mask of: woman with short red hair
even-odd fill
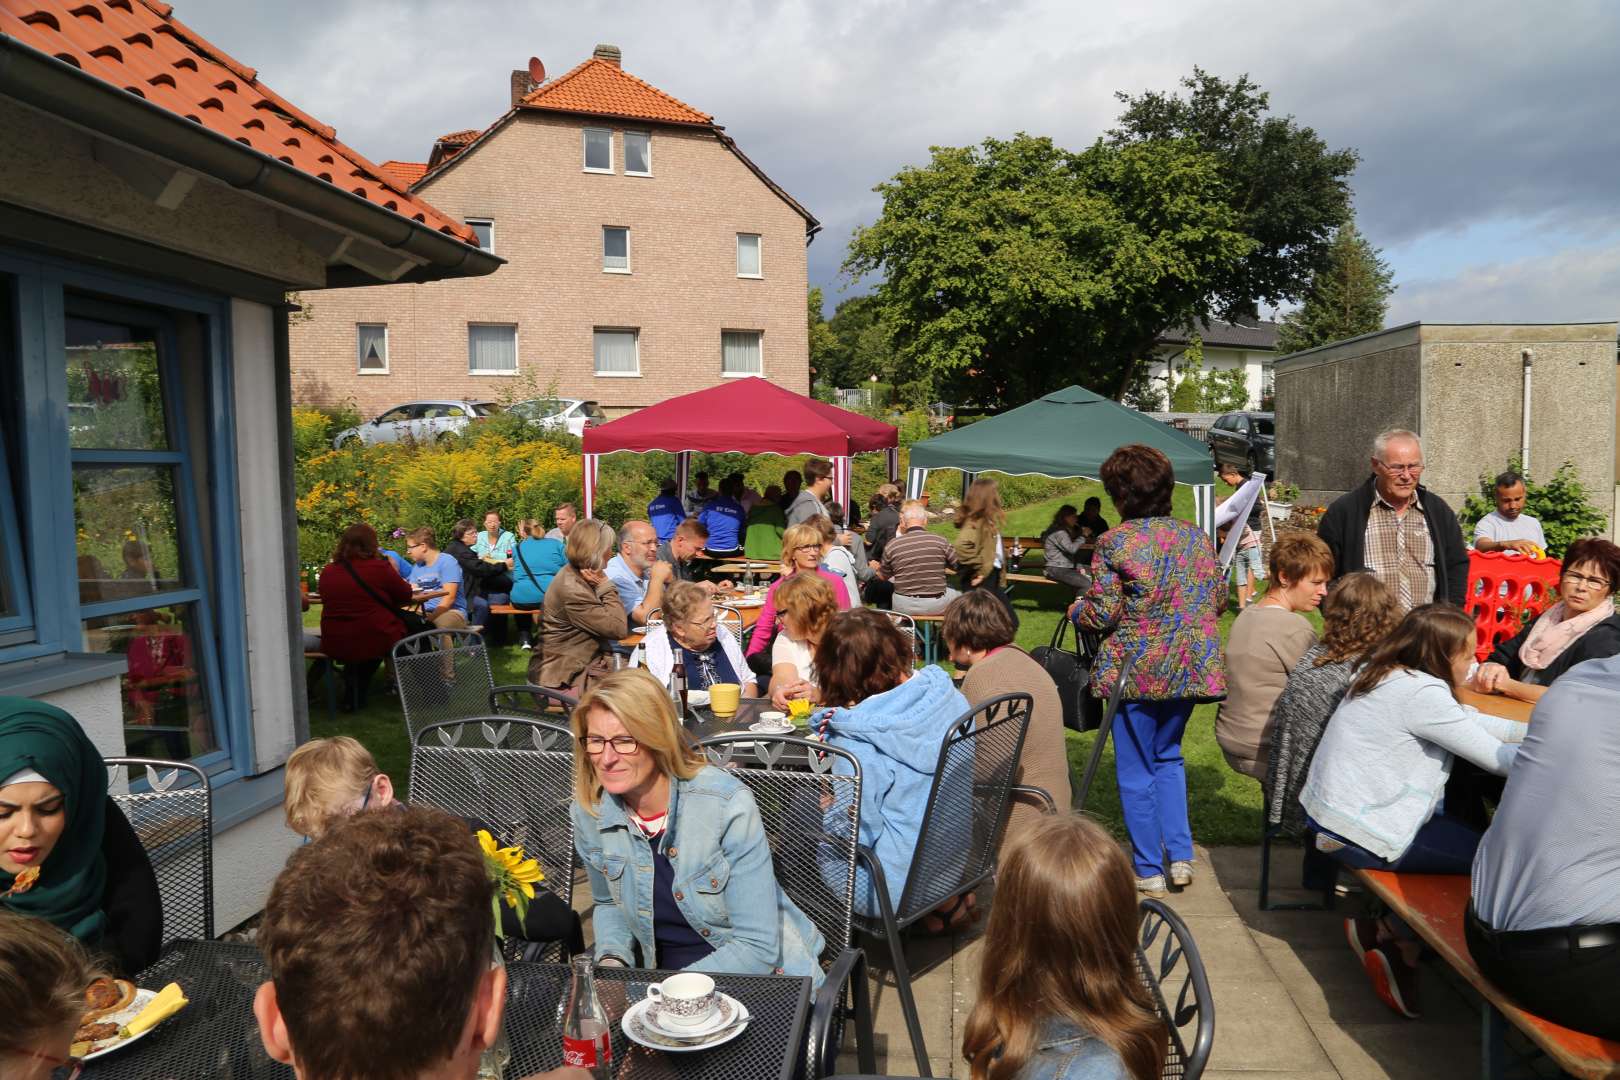
[[[411,587],[380,552],[376,533],[369,524],[357,523],[346,528],[329,563],[318,577],[322,601],[321,650],[333,661],[345,662],[344,711],[365,707],[372,676],[395,644],[408,633],[399,609],[411,602]]]

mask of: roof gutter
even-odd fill
[[[0,93],[104,138],[157,156],[298,213],[358,235],[377,244],[427,261],[397,280],[418,282],[453,277],[492,274],[505,260],[339,188],[45,54],[8,35],[0,34]]]

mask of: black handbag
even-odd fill
[[[1035,648],[1030,655],[1043,667],[1056,685],[1062,705],[1064,726],[1077,731],[1094,730],[1102,724],[1103,702],[1089,691],[1090,668],[1095,656],[1096,648],[1080,651],[1084,643],[1077,631],[1076,649],[1072,651],[1063,646],[1070,624],[1070,619],[1065,615],[1060,617],[1050,645]]]
[[[391,614],[400,619],[404,626],[406,637],[436,629],[435,625],[428,618],[417,612],[396,608],[366,584],[350,563],[343,559],[341,563],[359,587],[372,599]]]

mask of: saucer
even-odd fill
[[[737,1014],[729,1027],[723,1027],[705,1037],[691,1038],[666,1035],[645,1020],[647,1008],[652,1002],[645,998],[627,1010],[621,1020],[621,1030],[631,1041],[648,1048],[670,1052],[691,1052],[705,1049],[731,1041],[748,1027],[750,1016],[747,1009],[733,999],[725,998],[736,1006]]]
[[[793,724],[777,724],[766,721],[758,721],[749,725],[749,730],[759,734],[776,735],[783,735],[791,733],[796,730]]]
[[[664,1011],[658,1001],[650,999],[641,1016],[642,1023],[660,1035],[685,1040],[702,1040],[735,1022],[741,1006],[733,999],[723,994],[718,994],[716,1007],[708,1019],[699,1025],[683,1026],[675,1024],[663,1016]]]

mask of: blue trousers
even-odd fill
[[[1467,875],[1471,873],[1474,857],[1483,834],[1465,821],[1437,811],[1418,831],[1406,851],[1396,860],[1386,860],[1312,822],[1313,828],[1346,844],[1340,851],[1329,853],[1330,857],[1351,868],[1415,873]]]
[[[1164,874],[1167,862],[1193,859],[1193,842],[1189,823],[1185,769],[1180,743],[1194,706],[1192,701],[1175,699],[1159,701],[1123,701],[1113,722],[1116,773],[1123,814],[1132,845],[1133,861],[1138,878]]]

